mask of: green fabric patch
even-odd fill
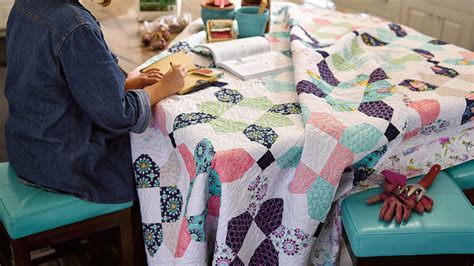
[[[281,169],[290,168],[296,168],[299,163],[301,156],[303,148],[304,147],[291,147],[284,155],[277,159],[277,164]]]
[[[357,67],[354,64],[350,63],[343,58],[339,53],[335,53],[331,55],[331,58],[333,62],[333,64],[338,71],[348,71],[353,69]]]
[[[394,64],[404,64],[408,62],[415,61],[419,61],[423,60],[419,55],[413,54],[409,54],[397,59],[395,59],[391,62]]]
[[[357,40],[357,38],[354,38],[352,42],[351,48],[351,52],[353,56],[357,56],[362,54],[366,52],[362,49],[361,49]]]
[[[208,123],[213,127],[215,131],[222,133],[242,132],[243,130],[249,126],[249,125],[243,122],[235,121],[230,120],[221,118],[218,118]]]
[[[265,128],[266,127],[283,127],[293,125],[293,122],[286,116],[279,113],[277,113],[267,112],[258,119],[255,123],[256,124]]]
[[[377,32],[376,37],[377,38],[382,41],[388,43],[390,43],[396,40],[397,38],[394,32],[390,30],[383,28],[377,28]]]
[[[417,41],[423,43],[425,43],[433,39],[432,37],[429,37],[425,35],[419,34],[410,34],[404,37],[404,39],[407,39]]]
[[[198,105],[199,110],[202,112],[210,114],[214,116],[219,116],[226,112],[228,110],[233,106],[233,104],[224,102],[216,101],[209,101],[207,102],[203,102],[199,104]]]
[[[318,39],[330,39],[335,38],[339,35],[338,34],[323,32],[315,32],[314,34],[317,40]]]
[[[259,97],[255,98],[246,98],[239,102],[238,105],[250,108],[261,110],[267,110],[271,108],[274,104],[266,97]]]
[[[363,123],[346,128],[342,136],[340,143],[352,150],[355,154],[367,151],[372,150],[379,141],[379,140],[384,134],[376,127],[366,123]]]
[[[340,22],[336,23],[330,25],[333,27],[338,27],[345,28],[349,30],[352,30],[353,24],[352,24],[348,22]]]

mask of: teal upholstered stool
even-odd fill
[[[362,265],[368,261],[383,263],[380,259],[390,257],[393,262],[395,256],[407,256],[445,254],[450,254],[449,259],[471,260],[474,253],[474,209],[458,186],[448,174],[443,171],[439,175],[427,193],[434,199],[434,208],[432,212],[421,215],[413,213],[409,221],[398,225],[395,221],[388,223],[378,219],[381,203],[373,205],[365,204],[368,198],[381,192],[383,188],[377,188],[354,194],[343,200],[342,207],[342,220],[346,237],[352,253],[359,263],[355,264]],[[409,180],[410,183],[417,182],[420,178]],[[452,254],[463,254],[457,256]],[[456,265],[451,263],[448,265]]]
[[[130,245],[131,241],[131,226],[130,209],[132,202],[120,204],[98,204],[81,200],[72,196],[49,192],[33,187],[25,185],[18,181],[17,177],[8,163],[0,163],[0,218],[3,224],[2,229],[7,234],[13,249],[13,258],[17,265],[26,265],[30,263],[29,251],[73,239],[86,236],[92,233],[109,229],[116,227],[120,228],[121,240],[128,243],[122,243],[122,258],[131,263],[131,258],[124,258],[124,255],[132,256]],[[124,250],[126,246],[129,250]]]
[[[446,171],[455,181],[461,189],[465,190],[474,189],[474,160],[472,160],[465,163],[446,169]]]

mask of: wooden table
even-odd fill
[[[119,59],[119,65],[125,72],[129,73],[139,65],[159,52],[142,46],[140,38],[138,34],[142,24],[138,22],[139,14],[139,7],[138,0],[116,0],[106,7],[99,6],[99,1],[92,2],[88,0],[84,0],[80,2],[92,12],[95,17],[99,20],[107,43],[112,51],[116,54]],[[191,12],[193,19],[200,18],[200,4],[201,0],[182,0],[181,13]]]

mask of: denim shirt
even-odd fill
[[[11,165],[20,177],[39,186],[74,195],[86,200],[104,203],[115,203],[133,200],[136,196],[133,175],[129,132],[141,133],[145,130],[151,117],[151,112],[148,94],[142,90],[124,91],[125,78],[117,64],[116,58],[110,51],[105,42],[98,22],[79,2],[71,0],[16,0],[8,19],[6,40],[7,44],[7,72],[5,92],[9,105],[9,116],[6,123],[6,138],[8,155]]]

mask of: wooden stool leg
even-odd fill
[[[12,240],[11,243],[12,248],[13,260],[15,264],[15,266],[30,266],[31,264],[31,260],[30,253],[27,240],[26,238],[19,238],[21,239]]]
[[[130,208],[121,212],[120,219],[120,238],[121,246],[120,244],[121,252],[121,264],[124,266],[129,266],[134,265],[133,260],[134,262],[133,250],[132,227],[131,212]]]

